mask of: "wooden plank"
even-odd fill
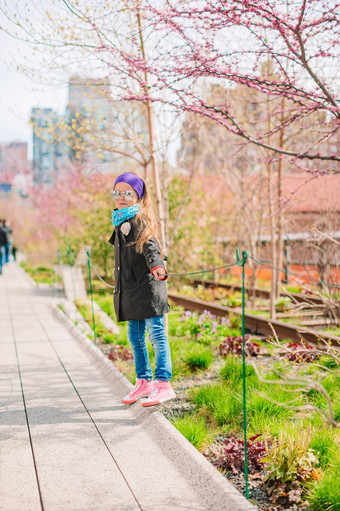
[[[245,329],[255,334],[267,336],[272,336],[273,332],[270,324],[272,325],[279,339],[290,339],[299,343],[302,339],[308,343],[322,346],[323,344],[320,338],[320,332],[307,329],[301,326],[291,325],[287,323],[274,320],[270,320],[261,316],[257,316],[245,313]],[[202,300],[189,298],[172,293],[168,293],[169,299],[175,303],[184,307],[189,310],[202,312],[206,310],[219,317],[226,317],[230,314],[241,315],[240,310],[221,306],[208,302]],[[340,337],[329,334],[326,338],[334,345],[340,347]]]

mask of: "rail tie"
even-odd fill
[[[290,324],[276,320],[271,320],[263,317],[245,313],[245,326],[247,330],[255,334],[267,336],[273,336],[271,324],[280,340],[287,339],[299,342],[303,341],[320,347],[325,345],[320,338],[326,338],[330,342],[332,346],[338,346],[340,349],[340,337],[330,334],[323,334],[315,330],[308,329],[304,327]],[[213,303],[198,299],[189,298],[169,292],[168,297],[174,303],[192,311],[201,312],[206,310],[219,317],[224,317],[230,314],[241,316],[241,312],[237,309],[218,305]]]

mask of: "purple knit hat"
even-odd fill
[[[137,194],[139,199],[141,199],[144,193],[145,189],[143,180],[133,173],[129,172],[127,172],[122,174],[117,177],[114,183],[114,189],[116,185],[116,184],[120,182],[124,182],[128,184],[133,187]]]

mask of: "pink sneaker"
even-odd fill
[[[171,399],[175,398],[177,396],[173,390],[169,381],[159,381],[155,380],[153,383],[153,390],[149,396],[147,400],[142,403],[142,406],[145,407],[157,405]]]
[[[140,398],[149,396],[152,393],[153,389],[153,383],[154,382],[143,379],[138,379],[137,377],[135,386],[130,393],[123,398],[122,401],[123,404],[131,404],[135,402]]]

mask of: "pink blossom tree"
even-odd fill
[[[281,176],[285,167],[308,171],[316,175],[339,171],[339,121],[338,84],[335,78],[335,63],[339,56],[338,9],[340,4],[335,0],[303,0],[294,3],[287,0],[168,0],[164,3],[154,0],[108,1],[104,7],[82,1],[63,0],[59,5],[60,12],[47,11],[44,24],[33,35],[35,26],[26,27],[22,14],[14,20],[17,27],[24,30],[31,43],[52,49],[54,53],[53,63],[58,70],[64,63],[82,62],[79,51],[83,54],[84,68],[98,71],[113,83],[113,100],[141,101],[146,107],[148,124],[151,119],[151,105],[163,104],[172,112],[191,113],[210,119],[238,139],[261,150],[269,179],[274,179],[276,169]],[[245,117],[235,91],[241,87],[249,91],[243,101],[252,110],[260,112],[251,122]],[[207,92],[213,84],[226,91],[213,100]],[[151,161],[155,160],[155,148],[153,141],[154,126],[149,124]],[[277,197],[271,196],[269,214],[273,217],[278,202]],[[155,187],[159,197],[159,182]],[[275,188],[280,190],[280,181]]]
[[[335,64],[339,56],[338,3],[321,0],[304,0],[298,3],[242,0],[207,0],[203,1],[169,0],[164,9],[156,7],[158,3],[149,0],[145,15],[156,31],[162,35],[162,43],[151,64],[135,56],[119,54],[127,69],[145,68],[153,78],[150,93],[154,100],[164,101],[164,89],[169,93],[169,101],[178,109],[208,117],[232,133],[270,152],[272,156],[286,156],[290,162],[302,166],[304,161],[324,162],[320,170],[327,171],[333,170],[340,158],[338,154],[340,109],[337,97],[339,84],[336,80]],[[241,84],[249,89],[249,101],[261,95],[272,100],[269,125],[265,116],[250,130],[238,115],[238,105],[228,102],[228,92]],[[318,132],[311,145],[297,147],[293,140],[287,141],[284,147],[279,135],[283,128],[301,127],[302,120],[306,128]],[[210,83],[223,84],[226,89],[225,99],[218,103],[208,102],[202,87],[202,79]]]

